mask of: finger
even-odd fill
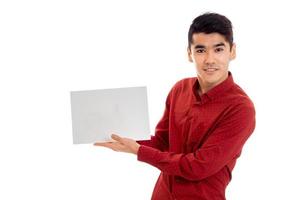
[[[96,142],[95,144],[94,142],[94,146],[103,146],[108,147],[106,146],[112,145],[110,144],[114,142]]]
[[[125,146],[122,143],[118,142],[111,142],[109,143],[94,143],[95,146],[100,146],[105,147],[111,149],[115,151],[118,151],[125,152],[126,150]]]
[[[111,150],[118,151],[119,148],[120,150],[119,144],[121,143],[117,142],[111,142],[109,143],[96,143],[93,145],[98,146],[99,146],[111,149]]]
[[[113,139],[116,141],[123,143],[122,142],[122,137],[119,136],[115,134],[112,134],[111,137]]]

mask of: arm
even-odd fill
[[[251,106],[242,106],[244,107],[237,108],[227,115],[227,117],[221,122],[218,125],[205,142],[196,152],[185,154],[177,154],[169,152],[162,152],[153,148],[141,145],[138,151],[138,160],[148,163],[158,168],[163,172],[172,175],[180,176],[190,180],[200,180],[212,175],[217,172],[222,168],[230,161],[238,157],[244,144],[253,131],[255,126],[255,109]]]

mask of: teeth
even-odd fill
[[[212,72],[218,70],[214,68],[207,68],[209,69],[205,69],[205,71]]]

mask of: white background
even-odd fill
[[[184,77],[195,76],[194,66],[188,62],[186,52],[188,26],[195,17],[207,11],[218,12],[227,16],[233,22],[235,41],[237,45],[237,59],[230,64],[235,81],[245,89],[256,105],[257,115],[257,128],[246,145],[233,173],[233,179],[228,187],[227,198],[231,200],[300,199],[299,188],[300,173],[299,154],[300,150],[299,107],[299,21],[300,15],[296,1],[223,1],[135,0],[116,0],[104,1],[80,0],[24,1],[9,0],[0,2],[0,161],[0,199],[113,199],[149,199],[159,171],[154,167],[137,161],[135,156],[88,145],[72,145],[72,138],[70,104],[70,91],[74,90],[122,87],[146,85],[148,89],[151,130],[153,135],[154,128],[162,114],[167,93],[174,83]]]

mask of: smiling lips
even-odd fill
[[[214,72],[218,70],[217,68],[205,68],[204,71],[207,72]]]

